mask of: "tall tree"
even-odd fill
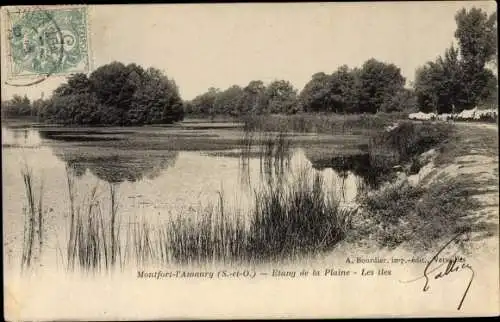
[[[210,115],[214,115],[214,104],[216,99],[220,92],[220,90],[212,87],[208,89],[208,91],[194,98],[191,102],[193,111],[197,114]]]
[[[8,101],[2,102],[2,116],[6,117],[31,116],[33,115],[34,111],[33,112],[30,100],[27,95],[21,96],[15,93],[12,98]]]
[[[415,90],[418,100],[419,108],[423,111],[427,112],[431,111],[439,113],[459,112],[486,102],[491,102],[498,90],[497,78],[487,66],[490,62],[496,62],[497,48],[496,37],[497,33],[496,20],[496,12],[490,15],[480,9],[473,8],[469,10],[463,9],[457,12],[455,18],[457,25],[455,36],[458,42],[458,48],[452,46],[445,51],[444,57],[440,56],[433,62],[428,62],[424,67],[417,69],[415,84]]]
[[[358,85],[358,78],[357,70],[351,70],[345,65],[340,67],[330,76],[329,83],[330,88],[328,101],[330,106],[326,109],[337,113],[356,112],[358,103],[357,96],[359,90]]]
[[[486,64],[496,60],[497,52],[497,37],[496,12],[490,15],[481,9],[475,8],[468,10],[464,8],[457,13],[455,17],[457,25],[455,36],[459,45],[461,57],[461,64],[463,75],[463,81],[468,85],[464,87],[463,98],[464,107],[474,107],[484,96],[484,90],[490,81],[491,75],[490,71],[486,69]]]

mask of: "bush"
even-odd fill
[[[439,146],[448,140],[454,128],[452,124],[444,123],[417,123],[405,121],[389,130],[377,133],[371,137],[369,144],[369,153],[375,165],[387,169],[399,164],[408,162],[422,153],[432,148]]]

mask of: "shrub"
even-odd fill
[[[409,162],[420,154],[432,148],[439,146],[448,140],[454,128],[453,125],[446,123],[416,123],[408,121],[404,121],[389,130],[377,133],[370,138],[369,147],[369,152],[371,157],[375,164],[387,169],[401,163]]]

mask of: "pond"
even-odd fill
[[[332,151],[342,151],[341,147],[349,147],[349,152],[357,138],[322,137],[303,135],[286,134],[287,141],[286,157],[279,161],[263,158],[266,139],[256,140],[250,148],[244,140],[244,131],[236,126],[197,126],[191,124],[187,126],[122,128],[60,128],[40,127],[12,128],[2,126],[4,248],[8,265],[17,267],[22,251],[25,218],[23,210],[28,206],[25,185],[22,173],[27,169],[32,172],[34,192],[38,194],[42,190],[44,212],[44,248],[60,254],[68,237],[68,217],[71,212],[70,207],[69,177],[72,177],[74,193],[82,204],[92,198],[101,198],[110,210],[109,202],[112,197],[122,226],[142,220],[156,224],[173,217],[196,218],[202,208],[220,206],[221,195],[226,213],[244,213],[243,217],[248,216],[248,210],[255,206],[255,193],[264,186],[291,181],[305,171],[310,175],[320,176],[325,190],[337,200],[342,207],[356,207],[356,196],[376,184],[368,162],[363,155],[343,155]],[[312,151],[319,150],[330,157],[319,160],[310,157]]]

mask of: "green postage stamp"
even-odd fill
[[[8,79],[26,78],[55,75],[64,75],[81,72],[85,73],[89,71],[89,41],[87,7],[83,6],[62,6],[58,7],[9,7],[5,13],[7,26]]]

